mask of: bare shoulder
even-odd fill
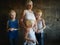
[[[23,13],[23,17],[25,15],[26,11],[27,10],[23,10],[22,15]]]
[[[26,12],[28,10],[26,9],[23,11]]]

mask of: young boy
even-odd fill
[[[38,43],[35,36],[35,31],[33,29],[32,24],[30,20],[27,20],[25,24],[26,26],[25,36],[26,42],[25,41],[24,45],[36,45],[36,43]]]
[[[45,21],[42,17],[42,11],[41,10],[37,10],[35,14],[36,14],[37,26],[38,33],[36,33],[36,36],[39,43],[39,45],[44,45],[44,31],[42,31],[46,28]]]
[[[18,41],[18,20],[16,18],[16,12],[13,10],[11,10],[9,14],[11,15],[9,15],[10,17],[10,18],[7,23],[8,34],[10,45],[17,45]]]

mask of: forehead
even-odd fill
[[[42,12],[36,12],[36,14],[42,14]]]
[[[27,1],[26,4],[28,5],[32,5],[34,3],[31,1]]]
[[[33,4],[27,4],[27,6],[33,6]]]
[[[17,13],[13,10],[11,10],[10,13]]]
[[[36,13],[36,16],[38,16],[42,15],[42,12],[38,13]]]

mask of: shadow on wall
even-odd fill
[[[0,14],[0,45],[4,45],[4,44],[8,45],[9,44],[7,34],[6,30],[7,32],[6,27],[6,26],[8,18],[7,14],[6,14],[2,12]]]

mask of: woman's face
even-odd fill
[[[11,19],[15,19],[16,15],[16,12],[15,11],[11,11],[10,14]]]
[[[28,9],[32,9],[33,8],[33,4],[29,4],[27,5]]]

